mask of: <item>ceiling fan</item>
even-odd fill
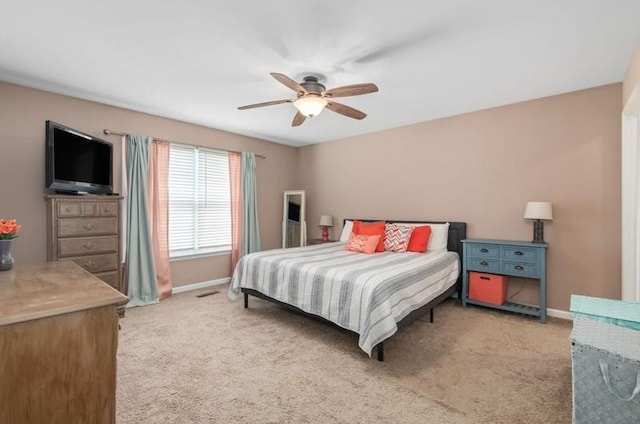
[[[302,124],[307,117],[313,117],[318,115],[325,107],[332,111],[351,118],[360,120],[368,116],[364,113],[347,105],[331,101],[332,98],[353,96],[377,92],[378,88],[375,84],[369,83],[349,85],[335,88],[327,90],[325,86],[318,81],[318,77],[314,76],[305,76],[302,83],[298,83],[284,74],[276,73],[269,74],[283,84],[297,93],[296,99],[286,99],[247,105],[238,107],[239,110],[243,110],[286,103],[293,103],[298,110],[292,122],[292,126],[298,126]]]

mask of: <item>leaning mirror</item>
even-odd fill
[[[282,234],[282,248],[302,246],[306,246],[306,232],[305,209],[305,190],[289,190],[284,192],[283,209]]]

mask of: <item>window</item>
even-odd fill
[[[171,143],[170,148],[169,171],[169,249],[171,258],[231,250],[231,221],[228,153],[186,145]]]

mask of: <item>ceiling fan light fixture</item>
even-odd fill
[[[321,113],[327,104],[327,100],[322,97],[313,95],[309,95],[305,96],[302,96],[293,102],[298,111],[306,117],[312,117],[316,116]]]
[[[279,73],[271,73],[271,76],[288,88],[296,92],[296,98],[279,100],[246,105],[238,107],[239,110],[243,110],[287,103],[293,103],[297,110],[292,122],[292,127],[298,127],[309,117],[314,117],[319,114],[326,108],[333,112],[349,118],[360,120],[364,119],[367,115],[363,112],[349,106],[333,101],[333,98],[355,96],[377,92],[378,88],[374,83],[355,84],[338,87],[327,90],[325,86],[318,81],[318,77],[313,75],[305,76],[303,82],[298,83],[287,76]]]

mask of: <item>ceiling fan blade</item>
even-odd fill
[[[363,119],[368,115],[358,110],[340,103],[332,102],[328,102],[326,106],[329,110],[348,117],[359,120]]]
[[[378,87],[374,84],[370,83],[365,83],[363,84],[358,84],[339,87],[328,90],[323,93],[325,96],[334,98],[337,97],[344,97],[360,95],[376,92],[378,91]]]
[[[284,100],[279,100],[273,101],[254,104],[247,105],[239,107],[238,108],[239,110],[243,110],[261,107],[268,106],[285,103],[289,103],[293,101],[290,99],[286,99]]]
[[[302,94],[306,94],[307,90],[301,85],[296,82],[287,76],[283,74],[277,73],[270,73],[271,77],[272,76],[281,83],[294,91]]]
[[[293,127],[299,126],[304,122],[306,118],[303,114],[298,111],[294,117],[292,124]]]

